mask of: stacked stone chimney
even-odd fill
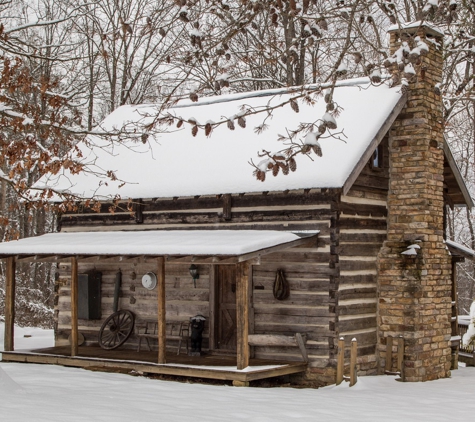
[[[442,54],[443,34],[433,27],[416,25],[412,28],[390,31],[392,53],[396,51],[405,40],[412,49],[416,35],[429,47],[428,53],[415,63],[416,74],[407,87],[407,103],[389,133],[390,166],[390,187],[388,195],[388,236],[378,256],[378,352],[381,368],[385,365],[387,338],[404,336],[404,351],[403,376],[406,381],[425,381],[450,376],[451,298],[451,259],[444,243],[443,152],[443,122],[441,97],[433,88],[441,82],[443,61]],[[410,254],[401,254],[411,249]],[[396,359],[395,348],[392,359]],[[419,247],[407,248],[414,244]]]

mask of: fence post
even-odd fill
[[[349,386],[351,387],[356,384],[357,380],[356,364],[357,358],[357,342],[356,338],[353,338],[351,343],[350,356],[350,384]]]
[[[401,380],[405,381],[403,364],[404,354],[404,339],[402,335],[398,337],[397,366],[397,370],[400,374]]]
[[[392,354],[393,338],[391,337],[387,337],[386,340],[386,357],[385,368],[385,372],[387,372],[391,371],[392,367]]]
[[[344,364],[344,339],[345,338],[341,337],[338,342],[337,366],[336,385],[340,385],[343,380]]]

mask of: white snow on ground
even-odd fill
[[[54,347],[54,335],[53,330],[47,330],[31,327],[15,327],[14,334],[14,344],[15,350],[28,350],[51,347]],[[0,352],[4,350],[4,323],[0,321]],[[2,355],[0,354],[0,360]]]
[[[230,421],[270,422],[283,421],[350,421],[354,422],[389,421],[407,422],[414,421],[430,421],[473,420],[475,413],[475,401],[473,395],[475,380],[475,368],[462,368],[451,373],[453,378],[423,383],[402,383],[389,376],[360,377],[356,386],[349,388],[347,384],[338,387],[332,386],[320,389],[267,388],[243,388],[160,381],[120,374],[102,373],[50,365],[2,363],[0,365],[0,413],[2,421],[15,422],[90,422],[120,422],[161,421],[165,422]],[[15,329],[18,348],[42,347],[52,344],[52,331],[43,333],[38,329]],[[3,351],[3,323],[0,323],[0,347]],[[24,330],[33,336],[24,339]]]

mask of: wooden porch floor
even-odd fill
[[[307,364],[303,362],[288,362],[254,359],[250,359],[250,366],[244,370],[238,371],[236,367],[236,357],[211,355],[195,356],[189,356],[185,354],[167,353],[167,364],[157,364],[157,352],[153,351],[115,350],[104,350],[99,347],[91,346],[80,346],[78,356],[70,357],[70,346],[63,346],[31,351],[24,351],[2,352],[2,360],[6,362],[20,362],[29,363],[52,364],[96,370],[128,372],[135,371],[146,374],[155,374],[242,382],[246,382],[302,372],[306,370]]]

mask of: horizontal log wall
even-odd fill
[[[388,176],[387,139],[383,139],[381,147],[382,159],[382,167],[374,168],[370,165],[366,166],[352,188],[346,196],[342,196],[340,206],[338,243],[339,265],[340,273],[338,281],[336,315],[336,332],[339,337],[344,337],[348,347],[353,337],[357,339],[358,349],[359,373],[377,373],[376,354],[377,330],[377,262],[378,253],[387,235],[387,198]]]
[[[227,195],[192,197],[183,197],[172,199],[145,200],[135,206],[125,203],[118,204],[113,214],[109,212],[110,205],[104,204],[98,213],[86,209],[70,214],[63,214],[60,219],[61,231],[107,230],[184,229],[232,229],[287,230],[323,229],[328,219],[328,207],[337,201],[338,193],[330,190],[308,190],[265,194]],[[137,214],[136,207],[141,207],[141,211]],[[141,223],[136,222],[139,213]],[[318,220],[323,220],[319,225]]]
[[[386,235],[386,210],[387,170],[366,167],[348,194],[340,199],[339,190],[306,190],[289,192],[162,199],[136,201],[136,204],[120,204],[113,215],[105,204],[98,214],[86,210],[61,216],[62,231],[173,229],[225,229],[320,230],[318,248],[297,248],[263,257],[260,264],[253,267],[251,331],[256,334],[273,334],[294,335],[297,331],[306,335],[310,367],[324,368],[335,363],[338,336],[358,339],[360,362],[366,362],[361,368],[370,371],[374,368],[376,337],[376,255]],[[167,268],[167,319],[184,320],[197,313],[209,316],[209,267],[198,281],[197,289],[193,289],[187,266],[179,267],[170,264]],[[139,293],[141,276],[147,271],[154,271],[153,266],[142,266],[137,274],[136,291],[133,296],[129,290],[132,284],[127,275],[133,270],[120,263],[124,276],[122,307],[147,317],[155,316],[156,302],[149,292]],[[302,360],[299,348],[255,346],[253,352],[256,358]],[[290,285],[290,297],[282,302],[273,297],[273,285],[277,269],[283,269]],[[107,276],[104,270],[104,318],[111,312],[114,276],[117,266],[109,264],[111,268]],[[59,327],[66,335],[69,325],[66,307],[59,316]],[[100,324],[90,321],[79,328],[89,330],[93,339]],[[67,307],[68,293],[65,287],[59,306]],[[129,303],[131,295],[138,301],[133,305]],[[79,267],[84,270],[90,267]]]
[[[133,312],[137,319],[157,319],[157,289],[148,290],[143,287],[141,281],[143,275],[149,271],[157,273],[157,266],[152,263],[141,263],[137,259],[127,263],[110,261],[93,263],[79,262],[79,273],[86,273],[92,270],[96,270],[102,272],[101,300],[101,320],[79,320],[79,332],[83,334],[88,345],[93,344],[97,342],[100,327],[106,318],[113,313],[114,288],[117,270],[121,269],[122,275],[122,282],[119,309],[129,310]],[[200,266],[200,277],[196,282],[195,288],[188,270],[189,265],[174,265],[166,265],[166,317],[168,322],[175,322],[188,321],[190,317],[200,313],[208,319],[209,303],[209,266]],[[71,326],[70,289],[70,264],[60,263],[59,294],[56,308],[58,317],[57,326],[57,345],[67,344]],[[137,338],[132,336],[125,346],[132,348],[137,348]],[[204,347],[207,347],[208,337],[208,324],[206,324]],[[172,348],[177,348],[177,341],[170,340],[168,346]],[[178,334],[177,330],[172,334]]]
[[[87,210],[61,216],[62,231],[137,229],[225,229],[320,230],[318,248],[300,248],[290,251],[275,253],[262,259],[261,264],[253,267],[253,300],[254,308],[251,312],[251,330],[257,333],[294,335],[297,331],[307,335],[307,345],[311,365],[324,366],[328,363],[330,346],[335,343],[334,320],[335,298],[330,296],[330,281],[337,271],[335,252],[331,244],[340,193],[334,190],[304,190],[290,192],[181,198],[139,201],[143,204],[121,204],[112,215],[108,209],[109,205],[104,205],[98,214]],[[193,289],[186,265],[181,268],[169,264],[166,270],[167,292],[167,318],[184,320],[197,313],[209,316],[209,267],[204,277],[200,276],[197,289]],[[96,268],[104,273],[103,317],[107,317],[112,311],[113,282],[118,266],[123,270],[123,296],[120,307],[148,317],[156,314],[156,302],[147,291],[139,295],[141,276],[147,271],[153,271],[153,265],[139,266],[135,283],[130,280],[131,267],[110,263],[107,271],[96,264]],[[253,352],[256,357],[293,360],[302,360],[299,348],[255,347]],[[283,269],[290,284],[290,298],[280,302],[274,298],[272,289],[277,269]],[[61,291],[60,304],[59,329],[64,340],[69,328],[69,293],[66,285]],[[87,330],[92,340],[96,337],[101,323],[80,321],[80,330]],[[67,283],[68,275],[65,266],[61,279]],[[94,267],[80,264],[80,272]],[[129,303],[132,295],[138,301],[133,305]],[[133,283],[136,287],[136,292],[129,292]],[[137,214],[137,207],[141,207],[141,212]]]

